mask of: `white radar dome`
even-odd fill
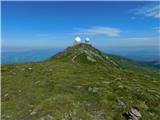
[[[80,37],[76,37],[75,40],[77,42],[81,42],[81,38]]]
[[[84,40],[89,41],[90,41],[90,37],[89,39],[88,37]]]

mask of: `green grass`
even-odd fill
[[[22,63],[6,65],[2,65],[2,118],[12,120],[30,119],[35,120],[39,119],[60,120],[64,119],[69,120],[80,120],[78,119],[87,120],[124,120],[122,113],[129,110],[132,107],[136,106],[142,115],[142,120],[160,120],[160,92],[159,69],[156,69],[140,65],[127,59],[111,55],[107,55],[109,60],[105,59],[104,54],[89,46],[82,45],[69,48],[62,53],[43,62],[34,62]],[[86,56],[83,52],[83,50],[92,51],[102,57],[102,58],[95,57],[92,53],[91,55],[97,62],[93,64],[89,61],[87,61]],[[123,106],[119,106],[116,99],[121,99],[125,105]],[[71,59],[80,52],[82,52],[80,56],[76,58],[74,63]],[[114,61],[118,66],[114,65],[110,60]]]

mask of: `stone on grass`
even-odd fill
[[[124,88],[124,86],[122,85],[118,85],[118,88]]]
[[[140,117],[141,117],[141,115],[137,109],[133,108],[131,108],[131,114],[132,112],[135,116]]]
[[[142,117],[140,113],[137,109],[138,108],[133,107],[135,108],[130,108],[132,109],[128,112],[124,112],[122,115],[127,119],[125,120],[138,120]]]
[[[38,113],[42,110],[42,106],[40,105],[38,105],[30,114],[30,115],[34,115]]]
[[[96,113],[95,111],[93,115],[96,120],[105,120],[104,113],[103,111],[97,111]]]
[[[107,55],[106,57],[107,61],[109,58]]]
[[[29,66],[28,70],[32,70],[31,66],[30,68]]]
[[[38,112],[34,111],[33,111],[29,114],[32,115],[34,115]]]
[[[10,116],[5,114],[4,113],[1,117],[1,120],[9,120]]]
[[[51,120],[54,118],[52,113],[48,113],[47,117]]]
[[[54,118],[52,113],[51,112],[47,114],[48,115],[43,116],[40,118],[38,119],[43,120],[53,120]]]
[[[37,81],[33,83],[36,85],[40,83],[40,82],[41,81]]]
[[[92,92],[92,88],[90,86],[88,89],[89,92]]]
[[[125,106],[124,102],[119,98],[117,100],[117,102],[118,106],[122,106],[120,107]]]
[[[7,92],[4,96],[4,97],[8,97],[9,94]]]
[[[87,59],[92,62],[96,62],[97,61],[89,56],[87,56]]]
[[[23,92],[21,91],[23,90],[18,90],[19,93]]]
[[[79,89],[83,87],[84,86],[77,85],[79,86],[74,86],[78,89]]]
[[[112,82],[108,81],[104,81],[101,83],[106,84],[110,84]]]
[[[89,87],[88,90],[89,92],[96,93],[98,90],[98,88],[94,87]]]

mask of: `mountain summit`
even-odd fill
[[[2,119],[5,120],[55,120],[125,120],[123,119],[132,120],[138,120],[142,119],[147,120],[160,120],[160,102],[160,88],[159,74],[160,70],[142,65],[123,57],[103,53],[89,44],[85,44],[81,43],[67,48],[63,51],[45,61],[39,62],[33,62],[2,65],[1,71],[2,73]]]
[[[154,69],[149,67],[147,67],[136,62],[127,58],[119,56],[103,53],[103,52],[97,49],[91,45],[89,44],[81,43],[79,44],[68,47],[63,51],[55,55],[48,59],[50,60],[48,61],[53,60],[60,61],[70,63],[76,65],[95,65],[103,68],[112,70],[112,69],[116,68],[120,70],[121,69],[122,69],[126,70],[131,71],[129,70],[134,71],[144,74],[145,73],[151,75],[152,75],[152,72],[149,70],[154,71]],[[157,74],[155,75],[159,76],[159,73],[155,72],[154,75]]]
[[[77,64],[93,64],[98,65],[111,66],[116,67],[118,66],[115,62],[110,59],[109,58],[108,56],[92,46],[93,45],[82,43],[77,45],[76,45],[66,48],[63,52],[59,53],[51,58],[51,59],[54,58],[61,60],[67,62],[65,61],[71,62]]]

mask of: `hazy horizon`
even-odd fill
[[[72,45],[76,36],[80,36],[83,42],[86,37],[89,37],[93,46],[107,53],[127,56],[138,56],[142,58],[159,58],[160,48],[159,50],[160,44],[159,34],[160,32],[159,23],[160,15],[159,2],[145,1],[137,2],[139,1],[123,1],[125,2],[115,1],[111,2],[107,1],[100,2],[96,1],[92,2],[80,1],[72,1],[68,2],[62,1],[61,2],[55,1],[41,1],[37,2],[33,1],[2,1],[2,50],[6,55],[9,52],[21,52],[21,53],[34,50],[34,52],[39,51],[57,51],[57,49],[63,50],[65,48]]]

